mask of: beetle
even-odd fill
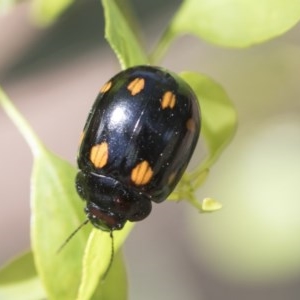
[[[165,200],[174,189],[185,171],[193,153],[200,133],[201,121],[200,109],[197,98],[189,85],[176,74],[163,68],[145,65],[132,67],[120,72],[112,78],[102,87],[90,112],[82,133],[77,159],[79,170],[76,177],[76,189],[81,198],[86,201],[85,211],[88,219],[96,228],[109,232],[122,229],[127,221],[135,222],[145,219],[151,212],[152,202],[159,203]]]

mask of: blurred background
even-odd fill
[[[223,203],[223,209],[216,213],[201,215],[186,202],[175,203],[167,202],[154,206],[151,216],[137,224],[126,243],[125,252],[130,284],[130,299],[215,300],[249,299],[280,300],[300,300],[300,195],[299,191],[300,165],[300,26],[298,25],[281,37],[263,44],[244,50],[218,48],[191,37],[184,37],[177,41],[167,55],[162,65],[177,72],[189,70],[205,73],[217,80],[225,89],[237,108],[239,119],[238,131],[233,141],[213,168],[207,181],[197,194],[200,201],[208,195]],[[46,145],[56,153],[74,164],[79,136],[90,108],[101,85],[119,70],[118,62],[103,38],[103,16],[99,0],[82,1],[78,1],[50,28],[39,28],[30,21],[28,4],[22,2],[6,14],[0,16],[0,83]],[[0,157],[0,191],[1,207],[0,230],[0,265],[30,245],[29,235],[30,217],[29,197],[32,156],[23,139],[6,115],[0,109],[0,134],[1,138]],[[151,48],[180,4],[179,0],[154,1],[134,0],[133,5],[144,29],[144,40],[147,47]]]

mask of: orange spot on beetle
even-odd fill
[[[80,136],[79,141],[79,146],[80,146],[83,140],[85,133],[84,131],[83,131]]]
[[[133,96],[141,92],[144,88],[145,84],[145,80],[142,78],[136,78],[132,81],[131,81],[127,87],[127,88],[131,93],[132,97]]]
[[[110,81],[103,85],[102,88],[100,90],[101,93],[105,93],[106,92],[111,88],[112,84],[112,82]]]
[[[168,184],[174,183],[172,182],[174,181],[177,174],[175,171],[173,172],[172,172],[168,178]]]
[[[192,118],[191,118],[187,120],[186,125],[187,129],[192,132],[194,132],[196,127],[195,122]]]
[[[175,94],[170,91],[166,91],[168,92],[165,92],[162,98],[161,103],[162,108],[164,109],[168,107],[172,109],[174,108],[176,102],[176,98]]]
[[[104,167],[107,163],[108,159],[108,146],[107,142],[103,142],[100,144],[95,145],[91,148],[90,155],[90,160],[96,168],[100,168]]]
[[[146,184],[150,181],[153,176],[153,171],[148,162],[146,161],[142,161],[141,163],[137,164],[135,168],[132,170],[131,175],[131,179],[135,185],[142,185]]]

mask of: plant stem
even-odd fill
[[[157,64],[162,58],[166,52],[174,38],[174,35],[171,29],[170,25],[169,25],[161,37],[153,51],[149,55],[149,60],[151,64]]]
[[[1,105],[8,116],[18,129],[26,141],[30,148],[34,156],[38,156],[44,147],[43,145],[38,138],[29,124],[14,105],[2,88],[0,86],[0,105]]]

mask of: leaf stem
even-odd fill
[[[30,148],[34,156],[38,156],[43,148],[44,148],[44,146],[38,138],[29,124],[14,105],[2,88],[0,86],[0,104],[3,108],[5,112],[18,129],[26,141]]]
[[[174,38],[174,34],[170,26],[170,24],[166,29],[162,35],[153,51],[149,55],[149,59],[150,63],[155,65],[156,64],[160,61],[166,52]]]

